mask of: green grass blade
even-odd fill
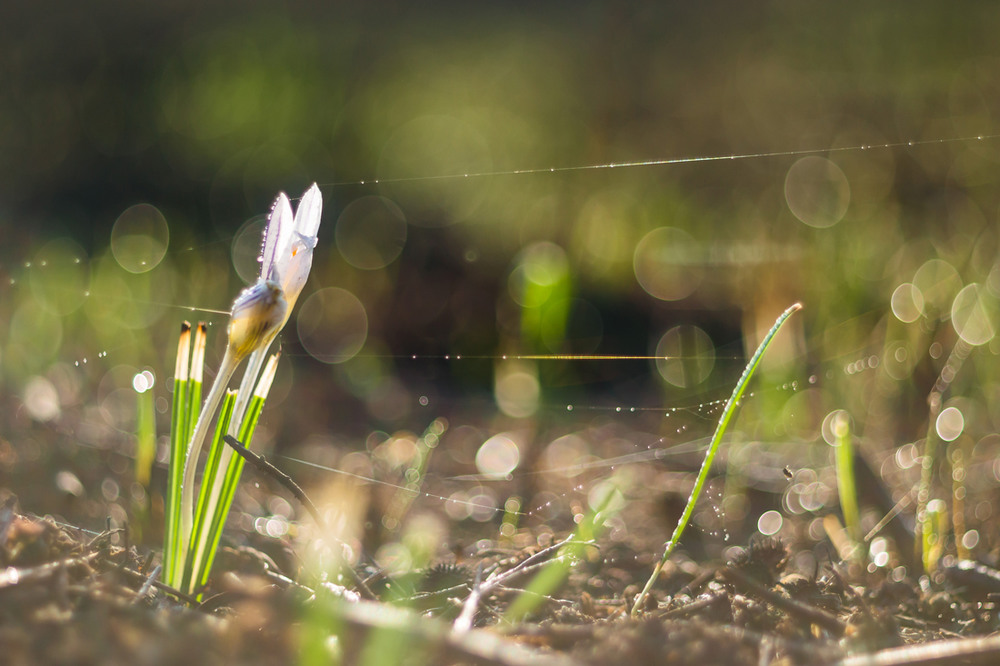
[[[631,612],[635,616],[643,605],[652,587],[680,539],[693,513],[695,505],[704,486],[713,461],[726,431],[734,415],[739,402],[763,355],[775,336],[790,316],[801,308],[801,304],[795,303],[782,313],[768,332],[745,368],[723,410],[689,499],[659,562],[636,600]]]
[[[390,531],[398,530],[412,505],[415,498],[420,496],[430,458],[448,426],[447,419],[437,418],[430,424],[421,437],[416,440],[416,448],[417,452],[410,465],[404,472],[405,483],[395,493],[386,510],[383,519],[383,526]]]
[[[137,439],[135,466],[135,479],[148,490],[150,481],[152,466],[155,460],[156,452],[156,431],[154,397],[151,388],[137,394],[138,402],[136,433]]]
[[[194,519],[182,589],[190,594],[194,592],[193,581],[200,579],[200,572],[195,570],[199,559],[195,555],[204,549],[204,524],[208,520],[207,509],[211,499],[209,495],[213,482],[219,472],[222,449],[226,446],[222,439],[228,427],[236,400],[236,393],[228,390],[223,401],[205,464],[193,517]]]
[[[598,505],[581,520],[574,533],[572,540],[561,548],[556,556],[531,580],[525,588],[504,612],[504,620],[513,624],[521,621],[541,604],[564,583],[574,563],[585,559],[586,553],[589,543],[594,541],[608,519],[620,510],[624,505],[624,499],[618,487],[612,482]]]
[[[191,339],[191,328],[189,322],[184,322],[181,327],[175,371],[171,418],[168,478],[164,504],[164,531],[163,564],[164,579],[168,584],[176,586],[180,582],[177,570],[181,542],[180,535],[180,510],[181,482],[187,440],[185,436],[189,405],[188,396],[190,383],[189,370]]]
[[[231,456],[227,469],[223,478],[222,489],[220,496],[206,533],[205,552],[202,559],[204,563],[198,583],[199,586],[206,584],[208,580],[228,513],[235,497],[235,492],[246,460],[239,456]],[[265,399],[255,395],[250,401],[238,439],[242,443],[250,443],[264,405]]]
[[[855,560],[861,556],[859,546],[862,539],[859,508],[854,471],[854,448],[849,419],[845,412],[840,412],[834,419],[832,424],[835,438],[835,466],[837,477],[839,498],[845,526],[853,544]]]
[[[185,410],[186,418],[183,424],[183,435],[182,440],[184,447],[190,442],[196,423],[200,415],[202,395],[205,350],[207,339],[207,328],[205,322],[200,322],[193,333],[192,346],[192,353],[188,388],[186,395],[186,405]],[[183,457],[186,452],[186,447],[182,454],[181,467],[185,465]]]
[[[223,440],[223,435],[234,430],[239,441],[248,445],[252,437],[276,371],[278,355],[274,355],[267,363],[247,404],[247,409],[242,422],[237,429],[233,424],[234,410],[239,408],[241,402],[237,394],[232,394],[231,405],[223,407],[224,425],[221,416],[210,451],[200,490],[189,561],[191,591],[207,582],[216,551],[244,464],[243,459],[232,452]]]

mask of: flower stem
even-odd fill
[[[228,345],[219,369],[219,371],[206,399],[193,432],[187,451],[181,490],[181,537],[180,559],[174,574],[182,577],[188,554],[188,547],[192,537],[195,476],[203,442],[216,410],[238,365],[242,358],[234,355]]]

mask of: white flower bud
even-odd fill
[[[314,183],[303,195],[294,214],[287,196],[283,193],[278,196],[272,208],[264,238],[261,260],[261,278],[274,281],[280,285],[287,301],[289,314],[304,286],[310,271],[314,249],[317,244],[317,235],[322,213],[322,196],[318,186]]]

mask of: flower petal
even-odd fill
[[[295,229],[299,234],[309,237],[316,237],[321,219],[323,200],[318,184],[314,183],[303,195],[295,214]]]
[[[265,231],[262,250],[259,260],[261,264],[260,276],[271,280],[276,261],[281,259],[280,249],[282,245],[287,245],[294,229],[294,220],[291,205],[286,194],[282,192],[278,196],[272,206]]]
[[[278,246],[272,278],[279,282],[284,292],[290,312],[306,282],[311,268],[313,250],[317,243],[317,233],[322,214],[322,195],[317,185],[313,184],[303,195],[295,215],[295,229],[287,240],[287,245]]]

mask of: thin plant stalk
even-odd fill
[[[964,450],[963,451],[964,437],[959,437],[950,445],[952,468],[952,523],[957,555],[960,560],[966,560],[970,558],[969,548],[965,544],[966,525],[965,518],[965,499],[967,495],[966,481],[967,473]]]
[[[185,567],[193,537],[194,481],[203,443],[216,410],[236,369],[243,360],[254,353],[267,348],[285,323],[288,312],[288,302],[285,298],[281,285],[269,279],[262,278],[242,291],[233,303],[227,330],[228,338],[226,349],[217,375],[200,414],[188,446],[181,492],[181,524],[183,544],[182,561]],[[252,384],[256,375],[248,380]]]
[[[236,391],[227,390],[220,409],[218,418],[204,467],[200,489],[195,507],[193,529],[188,547],[183,578],[183,589],[192,594],[195,590],[194,581],[201,575],[197,570],[201,544],[199,538],[209,517],[206,513],[206,506],[207,502],[206,491],[208,486],[219,473],[220,449],[218,445],[226,431],[231,420],[236,399]]]
[[[194,490],[197,465],[202,445],[216,410],[227,390],[228,384],[241,359],[236,357],[232,351],[231,346],[227,346],[218,374],[214,382],[196,423],[186,454],[181,491],[181,507],[180,534],[181,546],[178,569],[182,572],[185,568],[194,525]]]
[[[670,539],[665,545],[664,553],[634,603],[631,614],[637,615],[664,566],[678,543],[693,513],[695,505],[706,482],[710,468],[742,396],[765,352],[775,336],[790,316],[802,307],[800,303],[795,303],[782,313],[768,332],[745,368],[723,410],[690,496]]]
[[[245,462],[238,456],[234,456],[233,450],[224,444],[223,435],[237,437],[239,441],[250,442],[276,372],[278,355],[274,355],[270,359],[253,391],[243,389],[246,379],[242,382],[235,401],[231,418],[227,420],[225,429],[220,428],[216,439],[212,442],[210,453],[218,461],[211,477],[206,474],[202,482],[199,507],[198,514],[204,517],[201,523],[196,525],[191,547],[191,567],[193,583],[198,586],[206,584],[225,520],[235,496],[235,490]],[[243,400],[244,414],[236,413],[241,407],[241,399],[245,394],[250,400]],[[249,366],[246,373],[257,368]]]
[[[431,456],[448,426],[447,420],[439,417],[431,423],[420,438],[416,442],[416,454],[413,458],[409,467],[405,470],[403,475],[406,482],[394,495],[388,506],[383,519],[383,525],[392,532],[403,523],[404,517],[412,505],[414,499],[420,495],[420,491],[426,476],[426,470]]]
[[[156,453],[156,435],[154,399],[152,390],[148,387],[138,394],[136,440],[135,479],[148,490],[152,468]]]
[[[186,398],[186,420],[183,426],[183,438],[181,442],[181,452],[186,451],[185,446],[189,442],[200,414],[203,383],[204,379],[204,364],[207,341],[207,323],[200,322],[194,330],[192,342],[190,374]],[[181,464],[182,470],[184,461],[182,457]]]
[[[943,553],[949,526],[947,507],[946,503],[940,499],[934,499],[927,502],[926,513],[922,535],[922,563],[926,574],[932,574],[936,571],[937,565]]]
[[[921,464],[921,476],[917,497],[917,536],[915,543],[918,558],[924,562],[933,561],[933,557],[929,558],[922,551],[925,544],[929,542],[936,527],[933,520],[927,515],[927,507],[931,499],[934,471],[937,466],[937,447],[938,437],[936,428],[945,394],[972,350],[972,346],[959,338],[949,355],[928,397],[929,412],[928,417],[928,424]]]
[[[846,529],[851,541],[855,560],[860,556],[859,544],[862,538],[854,470],[854,447],[849,418],[845,412],[840,412],[834,419],[832,424],[835,440],[835,465],[838,487],[839,500]]]

